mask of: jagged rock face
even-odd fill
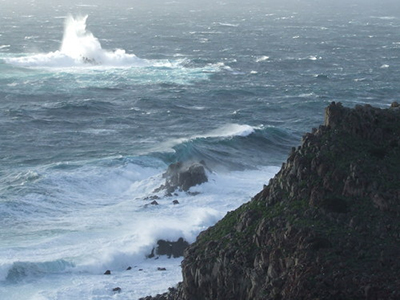
[[[199,235],[198,240],[187,249],[182,265],[183,281],[177,289],[156,299],[204,300],[255,299],[400,299],[400,110],[397,106],[384,110],[366,106],[358,106],[354,109],[345,108],[340,104],[332,103],[326,110],[325,125],[304,136],[300,147],[293,149],[287,161],[267,186],[248,203],[229,213],[218,223]]]

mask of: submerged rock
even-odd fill
[[[333,103],[326,109],[325,124],[304,136],[300,147],[292,150],[287,161],[273,179],[248,203],[229,213],[214,226],[201,233],[196,240],[186,251],[182,264],[183,282],[167,293],[143,299],[196,300],[239,299],[243,300],[288,299],[387,299],[391,300],[400,299],[400,112],[395,104],[389,109],[380,109],[369,106],[357,106],[353,109],[345,108],[339,103]]]
[[[99,63],[93,58],[82,56],[81,58],[83,63],[88,64],[94,65],[98,65]]]

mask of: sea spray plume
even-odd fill
[[[71,15],[68,15],[64,24],[64,33],[60,52],[64,55],[73,59],[77,62],[80,63],[96,65],[117,66],[147,66],[147,61],[138,58],[133,54],[128,54],[122,49],[117,49],[113,52],[104,50],[99,41],[91,32],[87,30],[86,22],[88,15],[76,17],[75,18]]]
[[[117,49],[114,51],[109,51],[102,49],[100,42],[93,34],[86,29],[86,21],[89,16],[75,17],[68,15],[65,20],[63,39],[60,49],[56,51],[47,53],[18,57],[8,58],[4,60],[8,63],[23,67],[50,67],[54,68],[87,67],[99,66],[110,67],[142,67],[151,66],[150,62],[139,58],[135,55],[126,53],[124,49]]]
[[[101,64],[104,58],[103,56],[104,52],[99,41],[91,32],[86,30],[86,22],[88,15],[82,17],[78,17],[74,18],[72,15],[68,15],[65,20],[64,27],[64,33],[60,52],[76,60],[80,60],[86,63],[92,63],[96,64],[99,63]]]

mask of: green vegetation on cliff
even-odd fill
[[[326,109],[325,124],[304,136],[300,147],[294,148],[278,173],[250,202],[229,213],[214,226],[199,235],[197,241],[188,248],[182,266],[184,281],[170,293],[157,299],[186,299],[190,300],[243,299],[400,299],[400,108],[396,105],[388,109],[380,109],[369,106],[358,106],[352,110],[339,104],[333,103]]]

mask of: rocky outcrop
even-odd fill
[[[245,300],[278,299],[282,300],[317,299],[371,299],[400,299],[400,107],[395,105],[388,109],[379,109],[368,106],[357,106],[353,109],[345,108],[339,103],[333,103],[326,109],[325,124],[303,137],[301,146],[292,149],[287,161],[273,179],[248,203],[229,213],[214,226],[201,233],[197,239],[185,252],[185,257],[182,264],[183,282],[166,294],[147,299],[195,300],[238,299]]]
[[[165,184],[154,191],[158,192],[162,190],[165,190],[167,194],[171,194],[176,190],[188,191],[191,187],[207,182],[208,180],[206,173],[206,168],[205,163],[202,161],[198,163],[187,163],[179,162],[169,165],[167,171],[162,175],[165,179]]]
[[[173,257],[175,258],[183,256],[184,252],[184,251],[189,245],[189,243],[182,238],[180,238],[176,241],[170,241],[161,239],[157,241],[157,247],[153,248],[151,254],[147,257],[150,258],[154,257],[157,255],[165,255],[169,257],[169,258]]]

